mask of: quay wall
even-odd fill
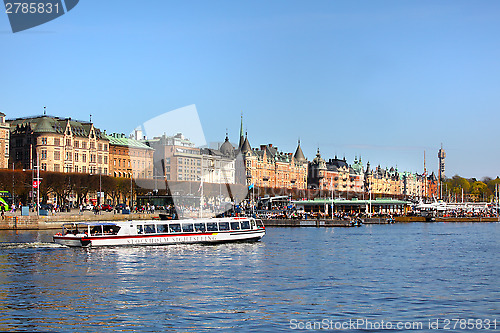
[[[63,223],[87,221],[87,222],[96,221],[115,221],[138,220],[144,220],[159,219],[158,214],[133,214],[126,215],[119,214],[95,215],[80,215],[76,214],[55,216],[5,216],[0,222],[0,230],[25,230],[60,229]],[[274,227],[351,227],[350,221],[337,219],[310,219],[306,220],[294,219],[263,219],[264,226]],[[498,222],[498,218],[492,217],[442,218],[436,218],[434,222]],[[410,216],[406,217],[394,217],[396,223],[426,222],[425,217]],[[383,218],[364,218],[364,224],[388,224],[387,219]]]
[[[0,230],[11,230],[15,229],[20,230],[57,229],[61,228],[62,224],[70,222],[79,222],[86,221],[84,222],[99,221],[115,221],[138,220],[144,220],[159,219],[158,214],[137,214],[134,213],[125,215],[120,214],[112,215],[109,214],[105,215],[78,215],[44,216],[5,216],[3,220],[0,220]]]

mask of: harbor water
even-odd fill
[[[142,247],[68,248],[51,243],[52,231],[0,231],[0,331],[59,332],[92,332],[121,331],[128,332],[206,331],[213,330],[230,332],[239,331],[268,332],[314,329],[353,331],[381,331],[389,328],[398,330],[430,331],[434,328],[458,331],[500,330],[500,223],[407,223],[388,225],[371,225],[358,228],[267,228],[267,234],[260,242],[211,245],[182,245]]]

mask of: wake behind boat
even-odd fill
[[[262,221],[251,218],[241,217],[231,217],[227,218],[174,220],[140,220],[113,222],[91,222],[67,223],[63,225],[62,232],[53,236],[54,242],[63,245],[75,247],[105,246],[140,245],[156,245],[202,243],[216,243],[242,241],[259,241],[265,234],[265,228]]]

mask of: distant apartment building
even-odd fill
[[[299,141],[295,154],[282,152],[276,147],[271,144],[265,145],[261,145],[259,149],[252,149],[247,137],[245,137],[240,149],[243,156],[247,174],[247,185],[253,185],[261,187],[296,189],[307,189],[307,177],[308,163],[303,153]]]
[[[93,123],[50,116],[35,116],[8,120],[11,132],[10,149],[10,155],[14,163],[19,164],[25,169],[33,169],[37,164],[37,159],[39,159],[41,170],[60,172],[73,172],[95,174],[109,174],[109,141],[104,133],[95,127]]]
[[[201,181],[202,177],[204,182],[209,183],[231,184],[235,183],[235,164],[236,152],[226,135],[226,140],[219,149],[201,148],[195,147],[195,144],[180,133],[173,136],[164,135],[147,140],[147,144],[154,149],[154,162],[155,172],[159,177],[163,177],[168,181]]]
[[[115,177],[134,178],[153,179],[153,161],[154,149],[150,147],[136,138],[128,137],[122,133],[113,133],[106,136],[109,141],[109,165],[110,175]]]
[[[9,124],[5,122],[5,114],[1,112],[0,113],[0,168],[9,168],[9,152],[10,146],[9,148],[10,134],[10,128]]]

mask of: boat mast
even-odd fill
[[[203,162],[204,162],[203,158],[203,154],[202,152],[201,161],[201,174],[200,193],[200,205],[199,214],[199,218],[202,218],[203,216],[203,173],[204,167]]]

